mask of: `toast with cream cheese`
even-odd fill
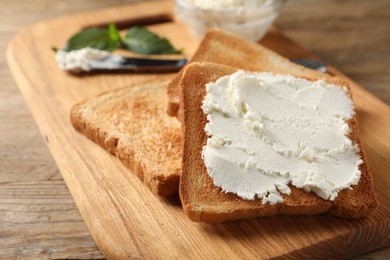
[[[206,93],[205,85],[210,82],[214,82],[221,77],[236,72],[236,68],[206,62],[204,63],[192,63],[184,69],[180,83],[181,93],[180,103],[183,141],[182,175],[180,179],[179,192],[184,211],[191,220],[211,223],[283,214],[290,215],[312,215],[327,212],[332,215],[344,218],[358,218],[368,216],[377,206],[376,194],[374,193],[372,176],[369,170],[365,154],[362,149],[359,134],[358,124],[355,116],[348,120],[349,131],[348,137],[357,148],[357,153],[363,162],[359,165],[360,177],[357,184],[339,191],[337,197],[332,200],[322,198],[313,192],[309,192],[289,184],[290,194],[281,194],[283,201],[272,205],[268,203],[263,203],[260,198],[244,199],[231,192],[227,192],[215,185],[213,180],[208,173],[202,153],[208,138],[205,129],[207,119],[202,107]],[[347,91],[347,95],[351,97],[347,83],[338,79],[328,79],[327,83],[339,86]],[[305,78],[310,81],[315,81],[316,79]]]

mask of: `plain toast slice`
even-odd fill
[[[156,194],[162,196],[167,196],[177,193],[181,166],[181,157],[182,153],[180,124],[177,120],[166,115],[166,87],[169,81],[165,80],[157,80],[134,86],[126,87],[91,98],[74,106],[71,111],[70,117],[73,127],[117,157],[129,168]]]
[[[369,170],[366,158],[360,143],[358,125],[355,118],[348,122],[351,128],[350,139],[359,146],[360,154],[364,163],[360,165],[361,177],[357,185],[350,189],[340,191],[338,197],[333,201],[324,200],[312,192],[308,193],[301,189],[290,186],[292,191],[290,195],[283,195],[284,201],[272,206],[268,204],[262,205],[261,200],[244,200],[233,194],[222,192],[220,188],[216,187],[208,174],[201,155],[203,147],[207,139],[204,129],[207,119],[201,107],[206,92],[204,87],[206,83],[216,81],[219,77],[234,73],[237,69],[216,64],[204,63],[192,63],[184,70],[180,85],[182,89],[180,103],[182,114],[183,149],[182,172],[179,189],[180,197],[184,211],[191,220],[211,223],[264,216],[271,216],[279,214],[294,215],[300,214],[311,215],[326,212],[344,218],[356,218],[368,216],[377,205],[376,194],[374,193],[372,176]],[[330,83],[347,87],[346,82],[339,80],[326,80]]]
[[[313,78],[330,78],[331,76],[318,71],[312,70],[291,62],[287,59],[257,43],[253,42],[234,33],[218,29],[210,29],[205,35],[197,50],[191,59],[189,63],[194,62],[212,62],[238,68],[249,71],[257,71],[270,72],[278,74],[291,74],[297,76],[303,76]],[[179,85],[183,72],[183,68],[179,73],[169,84],[167,93],[169,98],[167,113],[171,116],[178,116],[180,89]]]

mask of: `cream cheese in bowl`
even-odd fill
[[[263,37],[273,22],[278,16],[280,9],[284,2],[283,0],[230,0],[224,1],[220,0],[216,1],[196,0],[175,0],[175,13],[178,18],[188,26],[192,34],[199,38],[203,37],[206,31],[211,28],[220,28],[232,31],[250,39],[256,41]]]
[[[267,2],[271,2],[273,1],[261,0],[216,0],[212,1],[208,0],[188,0],[186,1],[190,2],[196,6],[202,8],[206,9],[223,10],[227,9],[244,8],[257,8],[262,6]]]

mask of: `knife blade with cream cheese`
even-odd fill
[[[144,71],[167,72],[178,71],[187,63],[187,59],[166,59],[134,58],[111,54],[110,52],[87,47],[77,50],[67,52],[63,50],[58,50],[56,53],[56,61],[60,68],[66,71],[77,72],[88,72],[94,70],[127,70],[140,72]]]

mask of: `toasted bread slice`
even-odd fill
[[[283,195],[284,202],[273,205],[263,205],[259,199],[252,200],[245,200],[233,194],[222,192],[220,188],[216,187],[208,174],[203,160],[201,156],[203,147],[207,139],[204,129],[207,119],[201,107],[206,92],[204,87],[206,83],[215,81],[219,77],[233,73],[236,69],[216,64],[204,63],[192,63],[184,70],[181,82],[182,91],[180,104],[183,111],[182,129],[184,144],[182,168],[179,191],[181,201],[185,212],[191,220],[211,223],[264,216],[270,216],[279,214],[294,215],[298,214],[311,215],[326,212],[344,218],[356,218],[368,216],[377,205],[376,195],[373,190],[373,183],[372,176],[368,168],[366,157],[362,149],[358,134],[358,125],[355,118],[348,122],[351,128],[350,139],[358,145],[361,157],[364,163],[360,165],[361,177],[357,185],[350,189],[343,189],[334,201],[325,200],[313,193],[308,193],[301,189],[290,186],[292,191],[290,195]],[[340,80],[327,80],[330,83],[346,87],[346,83]]]
[[[270,72],[280,74],[291,74],[297,76],[303,76],[313,78],[329,78],[332,76],[313,70],[309,69],[294,63],[274,52],[258,44],[231,32],[224,31],[220,29],[211,29],[206,34],[192,58],[190,62],[212,62],[238,68],[249,71],[257,71]],[[178,75],[169,83],[168,90],[168,95],[169,99],[167,113],[171,116],[178,116],[180,89],[179,87],[180,79],[183,73],[183,68]]]
[[[156,194],[162,196],[167,196],[177,193],[181,166],[181,158],[182,150],[180,125],[177,120],[166,115],[166,92],[167,80],[156,80],[136,86],[130,86],[96,96],[78,104],[72,108],[70,117],[73,127],[114,155],[118,156],[121,161],[129,168]]]

